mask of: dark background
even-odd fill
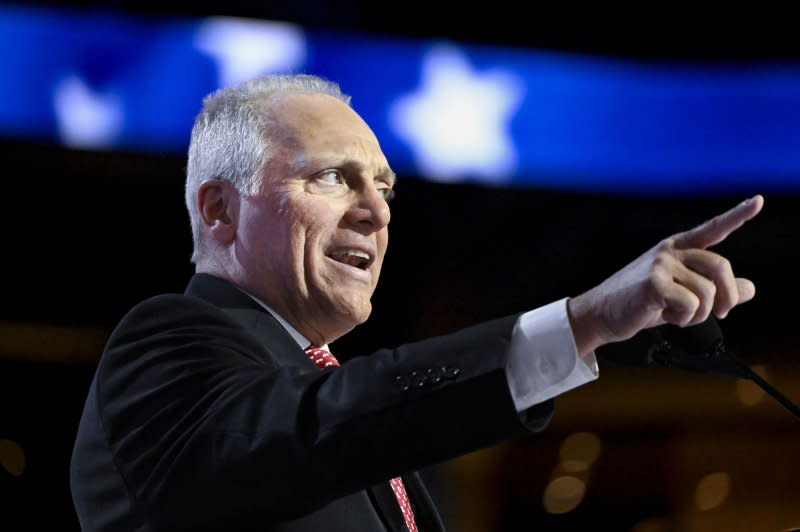
[[[68,460],[82,404],[104,338],[127,309],[142,299],[163,291],[181,292],[190,274],[191,241],[183,201],[183,156],[70,150],[57,146],[1,139],[0,150],[6,173],[2,186],[4,281],[0,320],[0,440],[13,440],[25,451],[25,471],[17,476],[0,467],[0,530],[78,530],[68,488]],[[799,490],[800,423],[768,398],[749,408],[737,400],[734,380],[670,370],[634,369],[605,364],[601,379],[560,399],[553,423],[544,433],[443,464],[426,472],[452,530],[763,531],[777,531],[800,525]],[[589,288],[669,234],[690,227],[744,199],[744,195],[662,197],[612,196],[563,191],[434,184],[411,175],[400,176],[391,229],[391,243],[370,321],[336,343],[337,354],[362,355],[374,349],[444,332],[491,317],[527,309]],[[520,46],[659,61],[799,61],[800,49],[793,17],[785,5],[765,2],[740,6],[722,2],[601,2],[574,1],[463,3],[414,0],[398,3],[311,0],[272,2],[230,0],[179,5],[169,2],[36,2],[41,4],[128,11],[141,14],[232,15],[291,21],[315,27]],[[764,212],[716,249],[731,259],[737,273],[753,279],[759,290],[754,301],[734,311],[722,324],[728,346],[747,363],[758,366],[785,393],[800,402],[800,367],[796,346],[799,192],[754,189],[767,197]],[[575,510],[561,514],[546,513],[541,500],[546,484],[558,474],[560,445],[569,434],[590,430],[603,441],[602,454],[586,474],[587,493]],[[733,481],[726,502],[702,512],[692,498],[703,475],[726,471]]]

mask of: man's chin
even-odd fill
[[[342,321],[346,323],[353,324],[351,328],[366,322],[371,314],[372,307],[370,303],[363,305],[359,305],[356,307],[351,307],[346,309],[342,309],[338,314],[342,317]]]
[[[317,329],[322,333],[323,330],[326,337],[335,337],[328,340],[329,342],[336,338],[341,337],[357,326],[366,322],[371,314],[372,308],[371,302],[367,299],[356,296],[352,298],[340,298],[333,300],[329,299],[326,303],[319,306],[318,308],[320,312],[318,315],[320,322]]]

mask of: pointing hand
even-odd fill
[[[684,326],[702,322],[712,313],[718,318],[724,318],[732,308],[753,298],[755,291],[755,285],[748,279],[735,277],[730,262],[724,257],[707,249],[721,242],[746,222],[758,214],[763,206],[764,200],[761,195],[757,195],[692,229],[668,237],[594,288],[569,300],[568,309],[578,351],[582,355],[606,343],[627,339],[643,329],[669,323]]]

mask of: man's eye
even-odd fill
[[[390,188],[380,188],[379,191],[383,197],[383,198],[387,203],[391,201],[395,196],[395,192],[394,189]]]
[[[338,170],[326,170],[318,175],[317,179],[321,182],[328,185],[340,185],[346,183],[343,174]]]

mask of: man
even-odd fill
[[[73,454],[71,484],[77,513],[84,530],[252,530],[309,531],[443,530],[442,523],[414,470],[541,428],[551,418],[553,397],[597,377],[593,349],[663,323],[695,324],[714,314],[720,318],[755,294],[752,282],[734,277],[729,261],[707,249],[759,212],[764,200],[758,195],[699,227],[664,240],[597,287],[524,314],[502,318],[447,335],[352,359],[340,366],[325,348],[368,318],[388,241],[389,205],[395,178],[372,132],[336,85],[308,75],[265,77],[209,95],[194,125],[188,156],[186,198],[194,239],[196,272],[184,294],[159,295],[138,305],[123,318],[109,339],[87,399]]]

